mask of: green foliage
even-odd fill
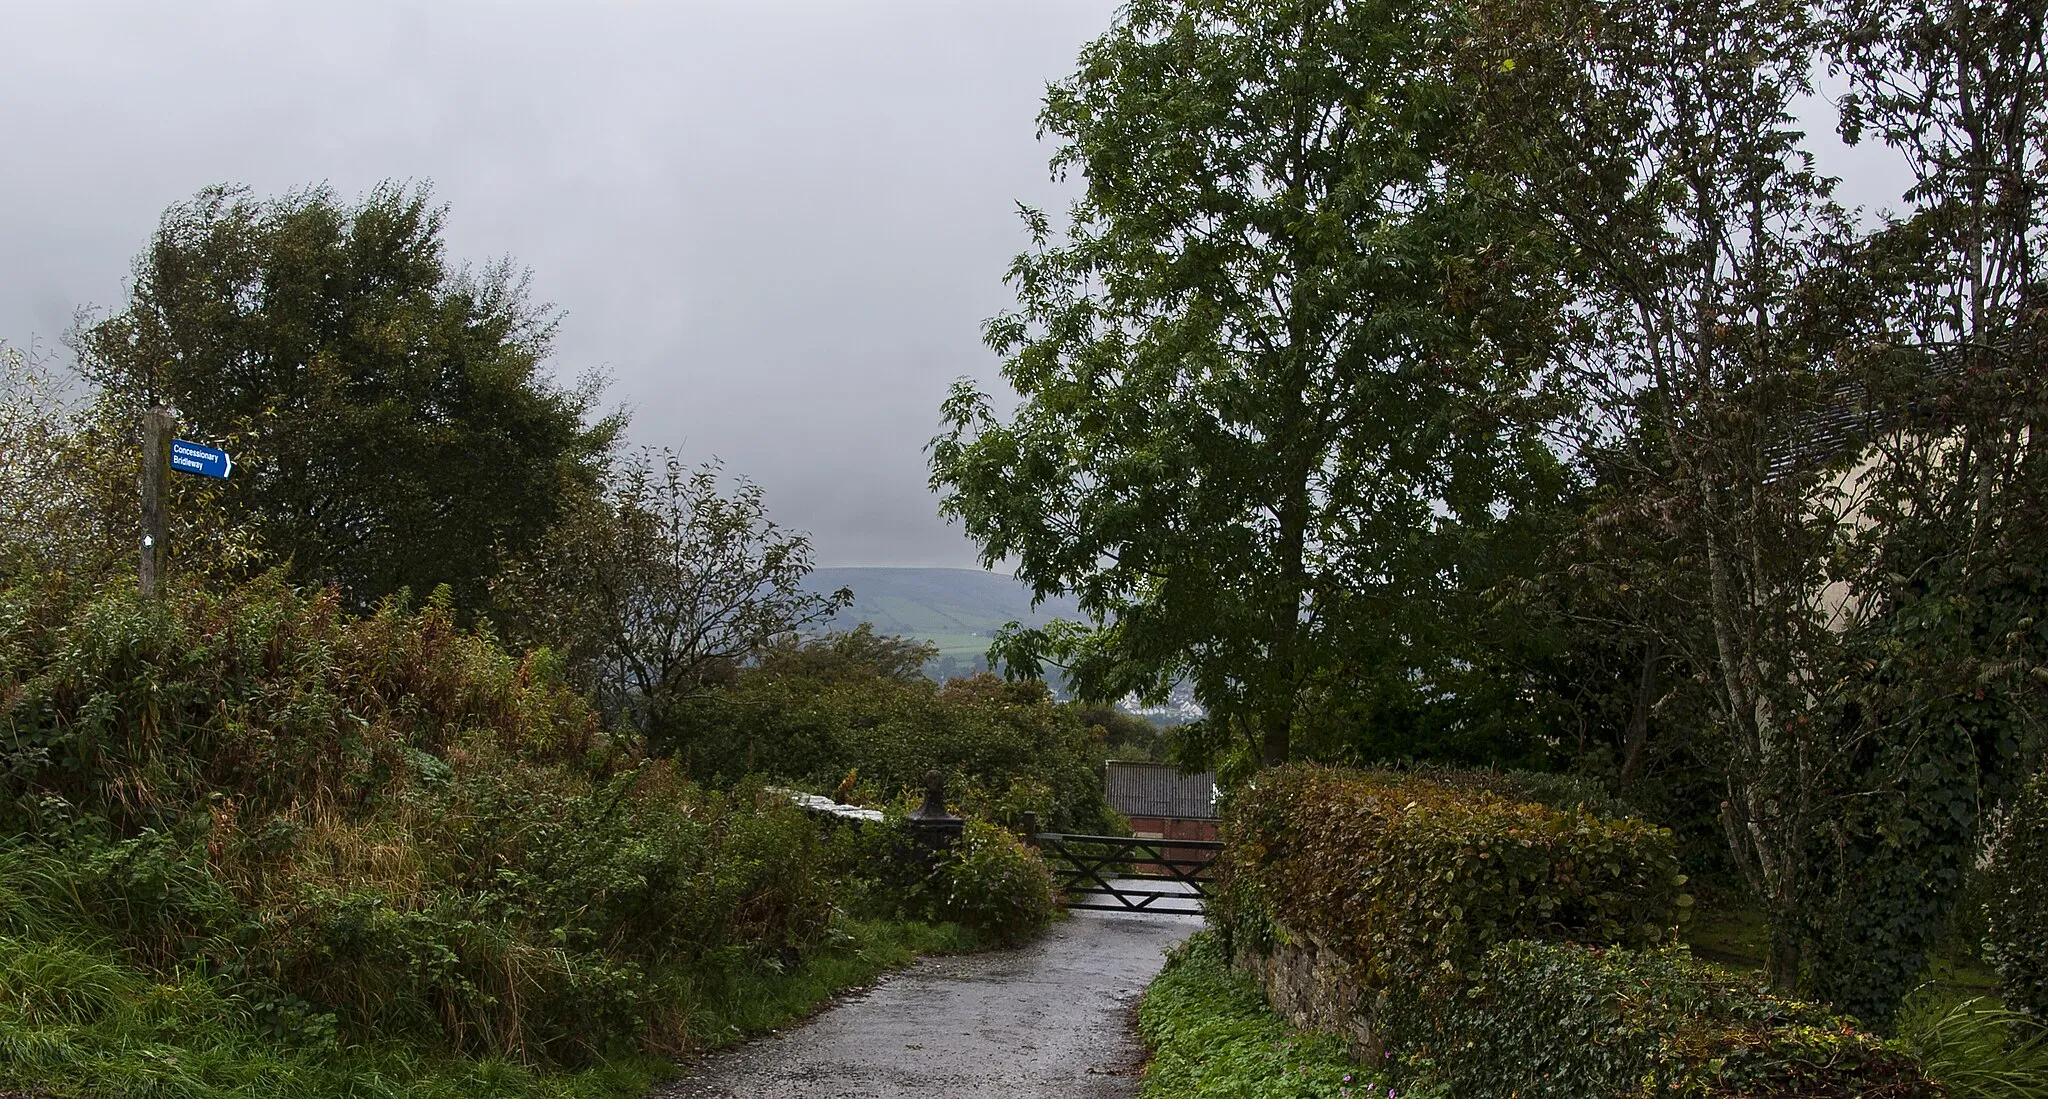
[[[2037,1099],[2048,1094],[2048,1033],[2038,1018],[2000,1007],[1982,998],[1957,999],[1921,994],[1907,1001],[1897,1020],[1899,1042],[1918,1056],[1928,1076],[1942,1085],[1950,1099]]]
[[[1058,915],[1051,875],[1042,857],[1015,834],[985,820],[968,818],[963,833],[943,854],[934,854],[907,824],[900,806],[888,811],[886,822],[839,829],[827,845],[827,858],[859,880],[846,901],[852,909],[879,917],[955,927],[976,940],[1015,944],[1036,936]]]
[[[1627,804],[1610,793],[1603,782],[1588,776],[1553,772],[1456,768],[1430,764],[1421,764],[1400,772],[1373,772],[1380,781],[1398,781],[1411,778],[1450,788],[1489,792],[1511,801],[1535,803],[1566,811],[1582,811],[1602,817],[1617,818],[1635,815]]]
[[[668,1058],[619,1052],[576,1072],[553,1070],[494,1055],[457,1059],[392,1038],[345,1039],[330,1016],[260,985],[183,970],[168,972],[138,968],[106,944],[79,938],[50,940],[45,930],[20,932],[0,894],[0,1088],[47,1089],[55,1094],[213,1099],[298,1099],[305,1096],[414,1096],[435,1099],[490,1095],[529,1099],[633,1099],[673,1072]],[[697,968],[670,992],[679,997],[698,1048],[717,1046],[800,1019],[841,989],[862,984],[920,954],[967,950],[977,943],[954,927],[839,920],[818,950],[787,966],[721,958]],[[15,867],[0,875],[0,891],[16,880]]]
[[[2048,1018],[2048,772],[2034,778],[2015,801],[1998,836],[1993,864],[1985,883],[1984,912],[1988,926],[1987,957],[2000,976],[2007,1006],[2040,1018]]]
[[[1553,300],[1504,210],[1477,211],[1484,180],[1445,168],[1444,153],[1469,119],[1444,57],[1464,30],[1454,10],[1377,2],[1316,6],[1139,0],[1084,51],[1077,72],[1049,89],[1040,126],[1059,143],[1054,170],[1085,172],[1087,188],[1064,227],[1026,210],[1033,245],[1009,270],[1019,306],[985,326],[1018,402],[1008,414],[968,382],[952,391],[931,453],[932,483],[990,564],[1012,558],[1037,595],[1074,595],[1086,622],[1010,632],[990,653],[1024,676],[1051,660],[1065,666],[1083,698],[1157,692],[1184,677],[1237,748],[1270,763],[1288,759],[1293,726],[1424,667],[1452,666],[1427,644],[1464,616],[1444,608],[1448,580],[1482,564],[1516,512],[1554,498],[1566,478],[1537,433],[1530,339]]]
[[[471,737],[535,762],[577,760],[598,741],[591,713],[543,650],[515,659],[486,635],[459,630],[445,599],[416,612],[395,598],[362,618],[344,610],[333,590],[303,593],[273,575],[222,593],[186,587],[152,602],[120,586],[95,594],[68,585],[25,582],[0,590],[0,817],[34,832],[51,828],[38,799],[56,798],[76,812],[104,818],[125,834],[179,815],[217,793],[236,798],[246,813],[303,803],[360,805],[396,790]]]
[[[833,908],[831,883],[819,875],[816,827],[792,809],[694,791],[654,764],[599,784],[562,772],[480,760],[463,768],[444,792],[409,795],[400,809],[353,819],[313,811],[244,818],[225,803],[177,836],[148,830],[134,839],[23,845],[0,853],[9,885],[119,948],[136,963],[166,970],[195,965],[248,980],[294,1019],[310,1019],[354,1038],[403,1037],[455,1052],[581,1064],[616,1050],[677,1051],[697,1046],[691,990],[709,972],[764,960],[782,967],[822,943]]]
[[[857,771],[854,796],[885,805],[907,789],[922,789],[925,774],[936,769],[947,778],[949,797],[969,813],[1016,828],[1024,811],[1035,811],[1048,830],[1099,832],[1110,825],[1100,768],[1106,750],[1072,708],[1056,704],[1040,682],[1007,683],[988,674],[935,684],[919,674],[927,650],[859,630],[815,639],[789,639],[767,648],[756,666],[739,671],[730,685],[694,698],[674,716],[675,756],[692,774],[718,784],[755,772],[820,790],[831,790]]]
[[[721,469],[714,460],[689,471],[674,452],[642,452],[610,471],[603,494],[578,500],[524,559],[511,564],[493,587],[494,600],[521,641],[562,651],[578,683],[592,688],[609,723],[630,722],[657,752],[676,748],[676,711],[690,696],[723,682],[775,640],[821,624],[852,599],[846,590],[820,595],[802,587],[813,561],[808,536],[784,530],[769,519],[760,487],[742,477],[728,493],[720,487]]]
[[[960,839],[940,862],[932,888],[933,917],[961,925],[1004,942],[1021,942],[1043,930],[1052,920],[1056,910],[1051,875],[1042,857],[1008,830],[982,820],[969,820]]]
[[[168,210],[136,264],[131,298],[119,311],[82,326],[75,339],[83,371],[127,424],[149,402],[176,406],[185,436],[224,444],[236,457],[235,475],[219,496],[232,516],[248,520],[271,560],[287,564],[296,579],[338,583],[354,607],[406,588],[422,593],[447,582],[464,612],[479,610],[502,555],[519,556],[554,520],[566,502],[590,491],[621,423],[617,418],[587,425],[597,388],[559,389],[542,369],[554,331],[554,317],[527,300],[525,277],[507,264],[454,270],[444,255],[443,211],[423,190],[386,183],[352,206],[321,187],[260,201],[243,188],[211,187]]]
[[[1365,1099],[1385,1078],[1351,1063],[1340,1042],[1330,1036],[1294,1032],[1266,1006],[1255,983],[1232,971],[1217,936],[1203,931],[1169,952],[1165,968],[1148,989],[1138,1008],[1138,1028],[1151,1053],[1140,1095],[1150,1099]]]
[[[629,1099],[669,1072],[664,1062],[645,1056],[619,1056],[576,1073],[547,1072],[501,1058],[457,1059],[430,1055],[410,1044],[387,1040],[341,1042],[330,1017],[315,1016],[250,986],[188,970],[164,972],[139,968],[106,946],[87,940],[57,942],[0,935],[0,1089],[19,1088],[30,1094],[79,1094],[187,1099],[296,1099],[303,1096],[403,1095],[452,1099],[479,1094],[548,1098]]]
[[[1999,703],[1957,701],[1909,723],[1908,734],[1878,745],[1859,785],[1867,791],[1822,829],[1816,863],[1814,945],[1806,982],[1811,994],[1875,1026],[1886,1027],[1900,1004],[1924,977],[1933,951],[1949,931],[1951,914],[1966,885],[1970,862],[1979,847],[1977,802],[1986,776],[1967,710],[1998,710]]]
[[[147,603],[123,592],[81,595],[60,584],[19,585],[0,593],[0,809],[13,827],[0,850],[0,934],[22,944],[6,995],[41,1026],[37,1042],[187,974],[239,1008],[221,1018],[229,1039],[250,1027],[285,1041],[380,1045],[546,1064],[590,1064],[624,1053],[674,1054],[728,1038],[720,1029],[819,995],[815,976],[748,1007],[763,972],[794,973],[846,943],[835,905],[857,867],[827,864],[815,822],[753,784],[712,792],[686,782],[672,762],[631,756],[607,741],[546,650],[515,661],[488,636],[457,628],[445,599],[415,613],[393,600],[366,617],[347,614],[332,591],[308,596],[270,578],[223,594],[184,589]],[[998,851],[976,862],[977,905],[1010,880]],[[111,1078],[70,1052],[49,1079]]]
[[[1688,904],[1669,832],[1638,820],[1597,817],[1410,776],[1354,772],[1300,765],[1263,773],[1230,804],[1219,911],[1229,927],[1253,940],[1289,930],[1314,936],[1346,959],[1369,989],[1393,986],[1439,969],[1454,974],[1470,969],[1496,944],[1522,938],[1644,945],[1668,941]]]
[[[1900,1099],[1937,1099],[1946,1093],[1923,1074],[1908,1051],[1872,1037],[1816,1006],[1772,997],[1753,981],[1692,960],[1682,946],[1649,950],[1595,949],[1564,943],[1517,941],[1495,945],[1461,988],[1440,983],[1395,989],[1382,1019],[1401,1047],[1403,1068],[1457,1095],[1474,1099],[1650,1099],[1656,1097],[1896,1096]]]

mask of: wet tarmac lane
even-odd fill
[[[1021,948],[957,957],[926,959],[835,1005],[804,1025],[712,1056],[655,1095],[655,1099],[1127,1099],[1136,1095],[1143,1052],[1132,1029],[1131,1009],[1163,962],[1163,951],[1202,926],[1198,917],[1081,911],[1054,926],[1040,939]]]

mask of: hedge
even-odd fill
[[[1267,771],[1232,800],[1219,897],[1220,918],[1235,936],[1258,946],[1280,927],[1311,935],[1352,962],[1368,986],[1381,987],[1445,967],[1453,975],[1476,964],[1492,946],[1521,938],[1642,946],[1668,941],[1688,904],[1670,832],[1644,822],[1511,800],[1485,789],[1456,787],[1422,777],[1294,766]]]
[[[1811,1004],[1774,997],[1753,982],[1695,960],[1682,946],[1635,951],[1518,940],[1492,948],[1463,987],[1402,990],[1382,1003],[1397,1029],[1411,1037],[1402,1068],[1464,1099],[1584,1099],[1591,1097],[1859,1097],[1863,1099],[1937,1099],[1944,1094],[1906,1053]]]
[[[1985,917],[1989,937],[1986,953],[2000,975],[2006,1005],[2037,1017],[2048,1017],[2048,773],[2032,780],[2017,799],[2000,832],[1994,861],[1986,879]]]
[[[1331,954],[1350,983],[1368,1030],[1408,1081],[1402,1091],[1474,1099],[1615,1099],[1656,1096],[1765,1099],[1936,1099],[1943,1094],[1907,1053],[1812,1005],[1774,997],[1752,982],[1697,961],[1671,940],[1688,905],[1670,833],[1649,823],[1503,796],[1498,779],[1292,766],[1263,773],[1231,801],[1216,915],[1239,950],[1266,949],[1295,935],[1313,939],[1318,973]]]

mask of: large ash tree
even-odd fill
[[[1466,119],[1450,62],[1458,29],[1446,7],[1325,0],[1140,0],[1083,52],[1077,73],[1049,90],[1040,125],[1060,141],[1054,172],[1081,171],[1087,185],[1062,232],[1027,209],[1034,246],[1009,271],[1019,306],[989,322],[986,335],[1020,401],[1008,416],[966,382],[945,403],[946,429],[932,444],[933,485],[992,565],[1010,561],[1039,594],[1074,593],[1090,622],[1006,633],[994,652],[1018,673],[1062,663],[1079,692],[1099,699],[1188,679],[1209,711],[1210,748],[1236,745],[1264,764],[1286,760],[1300,731],[1339,708],[1371,678],[1408,678],[1472,550],[1528,499],[1556,490],[1556,463],[1536,439],[1529,332],[1547,332],[1552,295],[1507,221],[1485,215],[1488,180],[1449,167]]]

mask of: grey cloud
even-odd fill
[[[821,560],[835,564],[971,565],[973,547],[937,519],[921,456],[946,385],[959,374],[995,378],[978,324],[1008,302],[1000,273],[1023,242],[1013,202],[1060,203],[1033,122],[1044,84],[1069,72],[1080,45],[1109,24],[1109,0],[918,1],[881,4],[427,5],[68,4],[14,9],[2,19],[10,56],[0,64],[0,147],[11,167],[0,180],[0,339],[55,345],[78,305],[119,303],[128,266],[165,206],[214,181],[246,182],[265,194],[323,181],[353,195],[388,177],[430,180],[451,209],[451,254],[479,261],[506,254],[533,270],[536,295],[566,310],[554,367],[567,378],[600,367],[615,379],[611,397],[635,410],[634,442],[677,447],[760,481],[780,522],[814,532]]]
[[[677,4],[14,4],[0,19],[0,158],[0,339],[55,345],[77,305],[118,303],[128,265],[165,206],[214,181],[246,182],[265,194],[323,181],[353,195],[388,177],[430,179],[453,210],[448,235],[456,258],[511,257],[534,270],[537,295],[567,310],[555,366],[566,378],[601,367],[616,379],[611,397],[635,409],[634,441],[713,456],[762,483],[779,521],[812,532],[826,564],[972,565],[973,547],[937,519],[921,456],[947,383],[964,373],[993,384],[995,363],[979,342],[979,322],[1009,303],[999,276],[1023,241],[1014,201],[1057,207],[1069,191],[1050,182],[1034,119],[1044,84],[1071,71],[1078,48],[1110,23],[1114,0],[911,0],[781,3]],[[1865,152],[1832,153],[1858,202],[1896,202],[1896,168]],[[1817,102],[1810,125],[1824,131],[1832,115]]]

